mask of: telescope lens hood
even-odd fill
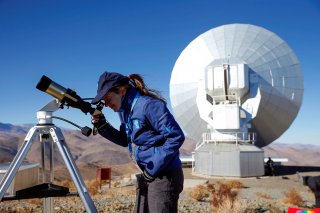
[[[44,92],[46,92],[46,91],[49,87],[52,81],[51,79],[44,75],[43,75],[37,85],[36,88]]]

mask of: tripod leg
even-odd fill
[[[72,179],[85,206],[87,212],[97,212],[96,208],[89,194],[82,178],[80,175],[79,171],[74,161],[71,153],[64,139],[64,137],[60,129],[56,127],[50,129],[50,133],[60,152]]]
[[[24,142],[19,150],[17,154],[14,158],[7,172],[2,180],[0,184],[0,199],[1,201],[6,191],[10,185],[17,172],[21,165],[23,160],[26,156],[33,142],[36,135],[38,135],[34,133],[37,131],[37,127],[34,127],[30,129],[26,137],[25,138]]]

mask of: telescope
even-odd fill
[[[60,128],[55,126],[52,122],[52,118],[63,120],[79,128],[84,136],[89,136],[93,130],[88,127],[81,127],[74,123],[63,118],[51,115],[52,113],[65,105],[77,108],[85,113],[89,113],[93,115],[100,115],[103,106],[101,101],[98,103],[96,108],[92,107],[90,103],[86,102],[71,89],[67,89],[56,83],[46,76],[42,76],[36,87],[36,88],[53,96],[55,99],[51,101],[41,109],[37,113],[38,124],[30,129],[24,141],[17,154],[10,165],[10,167],[3,178],[0,178],[0,201],[2,201],[4,195],[12,182],[24,159],[37,137],[41,141],[42,170],[42,184],[19,190],[16,191],[15,196],[6,197],[5,200],[16,200],[34,198],[44,198],[43,205],[43,212],[53,212],[53,206],[54,202],[52,197],[62,196],[66,196],[70,195],[69,188],[60,186],[53,184],[54,179],[53,160],[54,145],[56,145],[68,170],[80,197],[83,202],[87,212],[97,213],[97,210],[89,194],[83,179],[82,178],[77,167]],[[48,183],[45,166],[45,142],[50,142],[50,178]]]
[[[60,103],[60,108],[63,108],[64,105],[70,107],[78,108],[79,109],[86,114],[89,113],[93,116],[96,116],[100,114],[103,107],[103,103],[98,103],[96,108],[92,107],[90,103],[85,101],[74,91],[68,88],[66,88],[53,81],[49,78],[47,76],[43,75],[36,86],[37,89],[51,95],[52,96],[57,99]],[[55,116],[53,116],[53,118],[57,118],[61,120],[65,121],[79,128],[80,128],[84,135],[89,136],[91,133],[91,129],[87,127],[83,128],[82,128],[75,124],[65,119],[60,118]],[[93,135],[97,134],[97,130],[98,129],[94,128]]]
[[[61,104],[61,108],[63,108],[63,105],[69,106],[80,109],[81,111],[85,113],[89,113],[92,115],[96,115],[100,113],[101,113],[101,111],[102,107],[98,105],[97,108],[92,107],[90,103],[85,101],[74,91],[68,88],[65,88],[57,83],[53,81],[49,78],[47,76],[43,75],[37,85],[36,88],[51,95],[60,101]]]

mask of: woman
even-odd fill
[[[92,118],[92,122],[96,127],[100,135],[117,144],[123,146],[128,146],[129,151],[136,162],[141,171],[141,175],[137,175],[137,195],[136,199],[135,212],[177,212],[179,195],[183,189],[183,173],[181,163],[179,156],[179,149],[183,143],[185,138],[183,132],[166,106],[165,100],[160,96],[155,91],[148,89],[140,75],[134,74],[127,77],[118,73],[110,72],[105,72],[99,77],[97,94],[91,103],[96,104],[103,99],[105,106],[109,107],[119,114],[121,125],[119,130],[115,129],[105,120],[104,116],[97,116]]]

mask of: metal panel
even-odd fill
[[[205,144],[197,150],[195,152],[195,165],[194,172],[200,174],[212,176],[222,176],[245,177],[260,176],[264,174],[264,151],[252,145],[239,145],[224,143],[221,144]]]
[[[30,187],[37,185],[39,182],[39,176],[38,178],[39,170],[39,164],[37,163],[23,163],[12,181],[5,194],[5,196],[14,196],[16,192],[16,191]],[[9,168],[10,164],[8,163],[2,163],[4,164],[0,164],[0,182]]]

